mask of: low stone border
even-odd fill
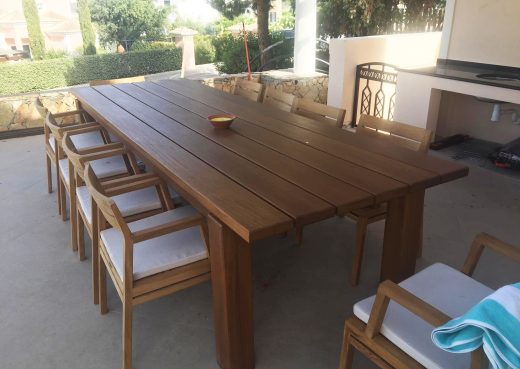
[[[318,73],[309,77],[302,77],[295,74],[288,70],[278,70],[259,73],[253,73],[253,80],[274,87],[279,90],[294,95],[299,98],[309,99],[323,104],[327,104],[328,80],[328,75]],[[247,73],[238,74],[202,79],[201,82],[206,85],[230,93],[233,91],[237,79],[248,79]]]
[[[76,109],[76,101],[73,95],[66,90],[53,91],[4,97],[0,97],[0,137],[16,137],[15,131],[26,130],[43,126],[43,121],[36,108],[36,102],[39,96],[44,106],[53,113],[64,112]],[[287,70],[278,70],[252,74],[255,81],[272,86],[281,91],[292,94],[300,98],[310,99],[320,103],[327,104],[328,75],[318,73],[310,77],[300,77]],[[247,79],[247,74],[237,74],[225,76],[201,79],[200,82],[209,86],[228,92],[233,92],[237,78]],[[41,131],[32,129],[33,134]],[[19,137],[25,134],[19,131]]]

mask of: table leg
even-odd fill
[[[229,228],[210,215],[208,219],[210,243],[210,253],[216,338],[217,360],[222,369],[254,369],[254,339],[251,252],[251,246]]]
[[[422,247],[422,233],[424,201],[425,190],[420,190],[390,201],[388,205],[387,215],[385,227],[383,252],[380,275],[381,281],[389,279],[395,282],[399,282],[414,274],[416,259]]]

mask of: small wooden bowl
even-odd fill
[[[221,129],[225,129],[229,128],[232,123],[236,117],[237,116],[235,116],[231,114],[217,114],[215,115],[211,115],[207,117],[207,118],[214,128]]]

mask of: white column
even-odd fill
[[[316,43],[316,29],[317,7],[317,0],[296,0],[296,5],[294,52],[294,72],[299,75],[312,75],[315,71]]]

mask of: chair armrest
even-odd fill
[[[105,150],[101,152],[93,153],[82,155],[79,159],[82,164],[84,164],[90,161],[121,155],[122,155],[126,154],[127,150],[124,147],[110,150]]]
[[[150,239],[162,236],[166,234],[171,233],[195,226],[199,225],[203,225],[204,218],[201,214],[197,213],[178,220],[173,221],[149,228],[135,232],[131,233],[131,236],[134,243],[141,242]]]
[[[112,186],[108,188],[105,188],[105,196],[111,197],[134,191],[150,187],[153,187],[161,184],[161,181],[159,177],[142,178],[140,179],[135,176],[131,176],[123,178],[129,181],[128,183],[121,184],[117,186]],[[133,179],[131,182],[128,180]]]
[[[520,263],[520,248],[514,246],[498,239],[486,233],[480,233],[475,238],[461,271],[469,276],[472,275],[479,261],[483,251],[486,247],[513,260]]]
[[[372,339],[379,333],[386,314],[389,303],[392,300],[433,326],[439,326],[445,323],[451,319],[450,317],[411,293],[393,282],[387,280],[381,283],[379,286],[366,329],[366,336]]]

